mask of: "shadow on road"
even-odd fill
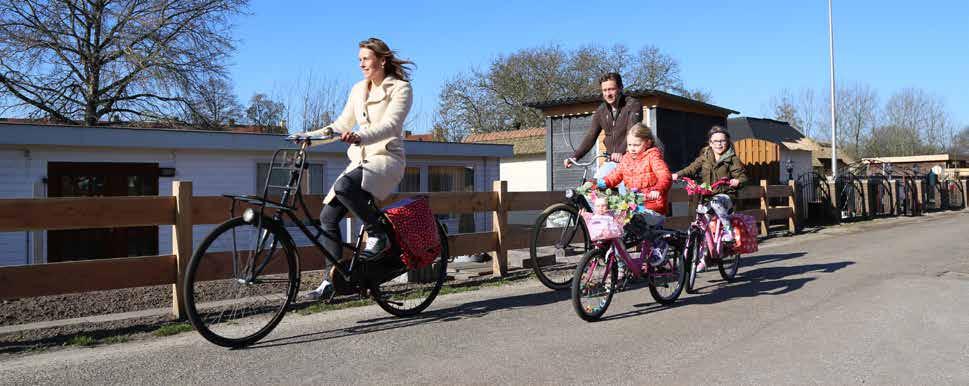
[[[734,282],[728,283],[719,278],[719,272],[715,267],[701,274],[699,281],[714,274],[717,279],[707,286],[696,288],[700,293],[693,296],[685,296],[672,306],[668,307],[655,303],[643,303],[634,305],[635,310],[603,317],[601,321],[615,320],[644,315],[674,307],[695,304],[711,304],[741,298],[765,295],[782,295],[801,288],[808,282],[816,279],[812,277],[796,277],[813,272],[831,273],[856,263],[849,261],[821,264],[811,264],[755,268],[759,265],[784,261],[804,256],[805,252],[760,255],[743,259],[737,278]]]
[[[543,291],[534,293],[500,298],[485,299],[442,309],[428,311],[412,317],[402,318],[390,316],[358,321],[356,326],[342,328],[263,341],[252,346],[243,349],[256,349],[312,342],[365,334],[408,327],[430,323],[455,321],[467,318],[475,318],[487,315],[494,311],[539,306],[569,300],[570,296],[570,291]]]
[[[796,277],[813,272],[831,273],[853,264],[849,261],[821,264],[809,264],[790,266],[756,267],[771,263],[782,262],[804,256],[805,252],[759,255],[744,258],[736,281],[727,283],[719,279],[719,272],[714,268],[702,274],[701,280],[715,274],[718,279],[699,289],[700,294],[683,298],[672,307],[694,304],[711,304],[740,298],[767,295],[781,295],[799,289],[815,278],[809,277]],[[256,349],[326,340],[409,327],[430,323],[454,321],[485,316],[495,311],[546,305],[570,299],[570,291],[542,291],[534,293],[500,298],[485,299],[442,309],[429,311],[409,318],[399,318],[391,316],[359,321],[356,326],[347,327],[263,341],[245,349]],[[654,303],[635,304],[636,310],[605,316],[602,321],[614,320],[643,315],[671,308]],[[628,290],[644,287],[644,282],[632,286]]]

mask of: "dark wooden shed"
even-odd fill
[[[664,92],[652,90],[626,90],[625,96],[639,99],[643,106],[643,120],[654,130],[658,146],[663,149],[665,158],[671,170],[678,170],[694,159],[706,142],[706,133],[714,125],[720,125],[726,128],[727,115],[739,113],[736,111]],[[579,168],[565,169],[561,162],[573,153],[573,148],[581,142],[589,127],[592,114],[602,102],[600,94],[583,96],[531,103],[527,106],[540,109],[546,117],[546,133],[547,185],[550,190],[562,190],[577,185],[583,171]],[[599,135],[598,152],[605,151],[602,142],[603,135]],[[584,160],[594,156],[591,150]]]

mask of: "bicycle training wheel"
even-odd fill
[[[387,312],[393,315],[402,317],[416,315],[428,307],[436,297],[442,287],[447,275],[447,264],[450,257],[448,247],[447,236],[442,225],[437,221],[438,234],[442,242],[441,252],[430,265],[422,268],[408,270],[396,278],[371,287],[371,294],[376,303]]]
[[[252,344],[267,335],[282,319],[288,306],[293,302],[299,289],[300,271],[294,245],[289,235],[279,223],[267,218],[249,224],[241,218],[233,218],[219,225],[207,235],[193,255],[187,267],[183,289],[185,296],[185,310],[190,322],[204,338],[215,344],[226,347],[240,347]]]
[[[573,308],[581,319],[588,321],[597,321],[604,313],[608,307],[614,294],[618,275],[617,263],[606,257],[607,248],[597,248],[588,252],[581,258],[575,271],[574,278],[571,284],[571,293]]]
[[[575,207],[560,203],[548,207],[536,220],[532,233],[530,248],[530,259],[522,264],[532,267],[538,279],[546,286],[551,289],[560,290],[569,288],[575,271],[575,267],[584,254],[590,249],[590,243],[586,226]]]
[[[648,274],[650,295],[658,302],[665,305],[671,305],[677,300],[681,293],[685,284],[687,277],[687,263],[682,244],[677,245],[671,244],[667,250],[666,261],[662,264],[656,267],[650,267]]]

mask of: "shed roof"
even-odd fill
[[[634,89],[632,90],[624,90],[624,95],[637,98],[653,96],[667,99],[708,110],[714,111],[726,115],[740,113],[733,110],[699,101],[681,96],[657,90],[643,89]],[[602,102],[602,96],[598,94],[586,95],[560,98],[542,101],[534,101],[523,104],[527,107],[542,109],[553,107],[576,104]]]
[[[513,130],[487,133],[471,134],[462,141],[467,143],[509,144],[514,146],[513,155],[521,155],[544,154],[546,150],[545,137],[545,128],[526,128],[528,129]]]
[[[241,151],[271,151],[292,145],[285,140],[285,135],[276,134],[146,128],[53,125],[9,123],[0,122],[0,145],[38,145],[76,147],[113,147],[159,149],[185,149]],[[492,144],[410,141],[404,140],[407,155],[489,157],[507,157],[512,155],[512,145]],[[332,143],[312,148],[311,152],[344,152],[347,146],[341,143]]]

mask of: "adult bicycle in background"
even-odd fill
[[[528,261],[538,279],[547,287],[554,290],[561,290],[570,288],[576,265],[591,246],[586,225],[578,212],[583,209],[591,212],[591,207],[583,195],[577,194],[574,189],[567,189],[563,202],[550,205],[537,217],[532,230]],[[587,162],[582,162],[569,158],[572,163],[583,168],[583,174],[578,184],[584,183],[590,177],[592,166],[601,158],[605,159],[606,155],[600,155]]]

